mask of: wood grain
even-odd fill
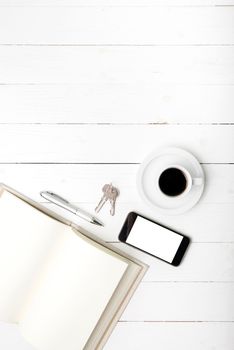
[[[144,282],[165,282],[165,288],[169,288],[167,282],[172,282],[180,284],[185,282],[194,284],[202,282],[211,284],[217,282],[226,284],[228,289],[231,282],[234,282],[234,269],[233,265],[234,243],[194,243],[192,241],[184,258],[179,267],[175,267],[133,248],[122,243],[118,243],[112,244],[117,248],[144,262],[150,266],[148,271],[144,278]],[[183,287],[186,284],[182,284]]]
[[[233,301],[234,283],[174,283],[170,282],[166,283],[154,282],[147,283],[143,282],[140,286],[131,300],[121,319],[124,321],[223,321],[234,321],[233,308]]]
[[[60,44],[109,45],[203,45],[210,44],[214,45],[233,44],[234,40],[231,29],[234,18],[234,8],[218,7],[173,7],[169,8],[159,7],[108,7],[104,8],[90,7],[71,8],[69,7],[58,8],[60,7],[49,8],[34,7],[16,8],[2,7],[0,14],[0,26],[5,29],[0,31],[0,44]],[[53,18],[53,30],[48,30],[51,23],[51,18]]]
[[[1,125],[1,131],[0,148],[6,151],[1,154],[0,162],[20,163],[18,162],[36,163],[40,162],[65,163],[139,163],[152,150],[167,146],[177,146],[191,151],[202,163],[234,163],[234,158],[233,147],[234,149],[233,125],[227,126],[215,125],[211,126],[201,125],[192,126],[188,125],[142,125],[36,125]]]
[[[230,350],[231,346],[234,342],[234,323],[226,323],[214,322],[210,323],[202,322],[188,322],[190,323],[182,322],[164,322],[160,323],[156,322],[120,322],[117,326],[105,347],[105,350],[117,350],[121,349],[132,350],[140,350],[144,349],[151,350],[157,349],[170,350],[180,349],[181,350],[200,350],[211,349],[216,350],[220,349],[225,350]]]
[[[20,191],[32,196],[35,200],[40,201],[39,191],[47,187],[62,194],[69,197],[72,202],[92,203],[100,199],[102,185],[107,182],[112,182],[119,188],[120,192],[117,204],[121,203],[120,211],[125,211],[124,205],[135,203],[136,205],[140,206],[142,202],[139,196],[136,185],[136,175],[140,164],[0,164],[0,176],[2,182],[7,182]],[[234,174],[234,166],[226,164],[202,164],[206,178],[206,187],[200,203],[202,205],[213,205],[217,204],[217,210],[222,210],[222,205],[230,204],[234,204],[234,190],[232,181]],[[183,221],[187,219],[184,216]],[[18,176],[14,176],[17,172]]]
[[[151,267],[106,346],[105,350],[151,350],[160,349],[167,350],[232,350],[234,341],[234,315],[233,311],[234,273],[233,263],[234,243],[233,131],[234,57],[233,37],[234,0],[94,0],[0,0],[0,180],[14,187],[48,207],[55,210],[115,246],[146,262]],[[168,145],[183,147],[194,153],[202,164],[206,177],[206,188],[199,204],[187,213],[176,216],[162,215],[143,203],[136,190],[135,179],[139,164],[151,150]],[[139,251],[117,242],[119,230],[129,210],[135,210],[189,236],[192,242],[180,267],[175,268]],[[114,218],[110,216],[107,204],[99,215],[105,224],[104,228],[96,227],[43,201],[39,194],[39,190],[50,189],[63,195],[79,206],[92,212],[100,197],[101,186],[111,180],[121,191]],[[0,325],[0,347],[6,349],[29,350],[16,329]]]
[[[148,6],[163,7],[181,7],[192,7],[197,6],[201,7],[214,6],[230,6],[234,5],[233,0],[0,0],[0,6],[9,7],[19,7],[23,6],[32,7],[36,6],[37,7],[61,7],[70,7],[68,6],[77,7],[87,7],[91,6],[94,7],[98,7],[102,6],[109,7],[113,6],[117,7],[121,6],[132,7],[139,6],[144,7]]]
[[[174,323],[168,322],[159,323],[157,322],[120,322],[115,329],[111,337],[105,347],[105,350],[117,350],[121,349],[134,350],[140,350],[144,349],[151,350],[162,346],[163,350],[172,350],[176,349],[185,350],[189,349],[193,350],[202,349],[215,349],[230,350],[230,344],[234,343],[233,333],[234,324],[232,323],[222,323],[214,322],[210,323],[200,322],[191,323],[179,322]],[[19,350],[32,350],[31,346],[24,341],[18,330],[17,325],[9,325],[1,323],[0,332],[0,344],[4,350],[12,350],[13,348]]]
[[[108,123],[137,124],[148,123],[193,124],[198,123],[202,124],[217,123],[234,123],[233,111],[234,107],[234,85],[187,85],[149,83],[140,81],[125,83],[106,83],[101,79],[95,83],[63,85],[0,85],[1,102],[0,107],[1,123]]]
[[[234,46],[165,46],[139,47],[77,46],[9,46],[0,46],[0,84],[44,84],[48,85],[67,84],[119,84],[123,85],[126,83],[159,86],[166,84],[187,85],[234,85],[234,69],[233,65],[234,55]]]
[[[0,169],[0,181],[6,183],[38,201],[44,202],[38,193],[42,190],[52,190],[64,196],[82,208],[92,212],[100,198],[102,185],[111,181],[121,190],[116,205],[116,214],[113,218],[109,214],[109,207],[108,203],[98,215],[105,224],[104,228],[95,227],[76,217],[67,213],[63,210],[58,212],[86,229],[91,231],[108,241],[117,241],[118,234],[128,212],[135,210],[191,237],[193,242],[234,242],[234,219],[233,215],[234,207],[233,183],[234,169],[233,165],[217,164],[204,164],[203,166],[206,176],[206,189],[199,203],[190,211],[177,216],[162,215],[144,203],[139,196],[135,184],[136,175],[138,168],[138,164],[92,164],[1,164]],[[50,205],[55,211],[60,209]]]

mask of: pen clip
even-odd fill
[[[70,202],[64,198],[59,195],[52,192],[46,191],[46,193],[47,193],[52,197],[55,199],[56,199],[66,204],[70,204]]]
[[[78,212],[77,211],[77,208],[67,200],[60,196],[52,192],[48,191],[43,191],[39,193],[41,194],[40,195],[47,200],[61,207],[74,213]]]
[[[69,201],[62,197],[57,194],[54,193],[49,191],[42,191],[41,190],[40,195],[47,200],[54,202],[55,201],[56,203],[59,202],[62,204],[62,203],[67,205],[71,205]]]

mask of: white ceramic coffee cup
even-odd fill
[[[186,179],[186,186],[185,190],[181,193],[175,196],[173,196],[174,198],[181,197],[189,193],[191,190],[193,186],[199,186],[203,184],[203,178],[201,177],[192,177],[192,176],[188,170],[184,167],[180,165],[174,164],[171,165],[166,167],[161,170],[158,178],[157,185],[158,183],[158,188],[162,194],[168,197],[172,197],[164,193],[159,186],[159,179],[161,175],[164,171],[168,169],[175,168],[181,171],[185,177]]]

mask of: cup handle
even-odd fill
[[[192,184],[196,186],[202,185],[203,183],[203,178],[193,178],[192,180]]]

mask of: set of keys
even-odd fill
[[[105,184],[102,189],[103,195],[96,208],[95,207],[95,212],[99,212],[107,201],[109,201],[111,206],[110,210],[110,214],[113,216],[115,213],[115,208],[116,198],[118,197],[119,193],[118,189],[115,187],[110,183],[111,184]]]

